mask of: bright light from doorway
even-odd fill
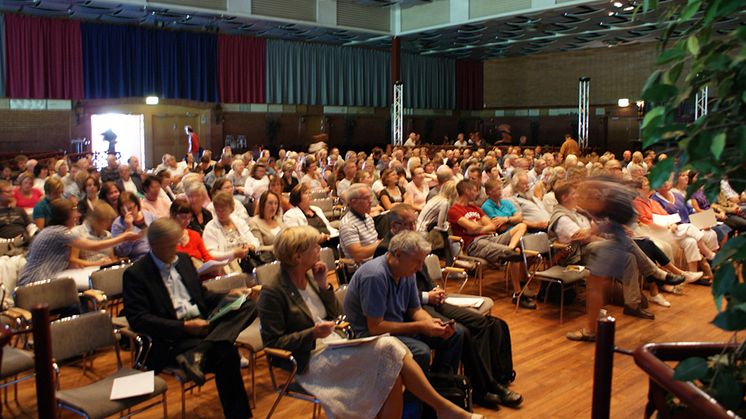
[[[91,134],[95,163],[96,167],[100,168],[106,165],[106,155],[109,148],[109,142],[104,141],[102,133],[110,130],[117,135],[115,147],[116,151],[120,154],[120,161],[124,162],[132,156],[137,156],[141,164],[145,161],[144,146],[144,118],[142,114],[100,114],[91,116]]]

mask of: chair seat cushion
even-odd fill
[[[458,259],[453,261],[453,266],[461,268],[468,270],[473,270],[477,267],[475,262],[461,259]]]
[[[546,278],[561,281],[565,284],[569,285],[583,280],[588,275],[588,271],[584,270],[583,272],[571,271],[565,271],[566,268],[558,265],[555,265],[546,270],[536,272],[535,275],[539,278]]]
[[[34,369],[34,358],[32,352],[10,347],[5,347],[1,350],[3,351],[2,360],[2,365],[0,368],[0,378],[5,378],[13,376],[21,372]],[[33,370],[29,373],[33,374]]]
[[[494,306],[494,302],[491,298],[487,297],[480,297],[484,301],[479,308],[470,308],[476,311],[482,315],[488,315],[491,311],[492,307]],[[474,298],[478,296],[474,295],[462,294],[455,293],[451,293],[447,295],[450,297],[457,297]]]
[[[154,392],[152,394],[113,401],[109,399],[114,379],[142,372],[128,368],[122,368],[111,376],[86,386],[68,390],[57,391],[56,396],[58,401],[75,409],[85,413],[92,418],[103,418],[117,413],[121,411],[134,406],[166,392],[167,388],[166,382],[162,378],[155,376]]]
[[[119,316],[117,317],[113,317],[112,320],[112,324],[117,328],[129,328],[129,324],[127,318],[124,316]]]
[[[247,348],[253,352],[260,352],[263,348],[263,343],[260,332],[260,322],[258,318],[257,318],[245,329],[240,333],[236,340],[236,344]]]

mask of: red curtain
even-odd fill
[[[264,103],[265,97],[265,40],[261,38],[255,38],[240,36],[218,35],[218,80],[220,101],[226,103]]]
[[[463,110],[483,109],[483,63],[480,61],[466,60],[456,60],[456,109]]]
[[[81,34],[79,21],[43,18],[11,14],[5,14],[7,66],[7,85],[6,94],[11,98],[70,99],[78,99],[83,97],[83,68]]]

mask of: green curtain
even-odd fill
[[[273,40],[266,40],[266,103],[344,106],[361,106],[384,107],[388,106],[390,93],[390,55],[388,51],[310,43]]]
[[[422,56],[414,54],[401,53],[401,76],[403,84],[404,102],[404,108],[445,109],[453,109],[455,105],[455,60],[446,58]]]

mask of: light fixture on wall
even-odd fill
[[[638,6],[638,0],[611,0],[610,3],[608,15],[611,16],[616,16],[623,13],[628,13],[635,10]]]
[[[618,100],[618,106],[623,108],[624,107],[628,107],[630,104],[630,100],[627,98],[621,98],[619,99]]]
[[[147,98],[146,96],[145,103],[148,105],[157,105],[159,102],[159,97],[157,96],[148,96]]]

